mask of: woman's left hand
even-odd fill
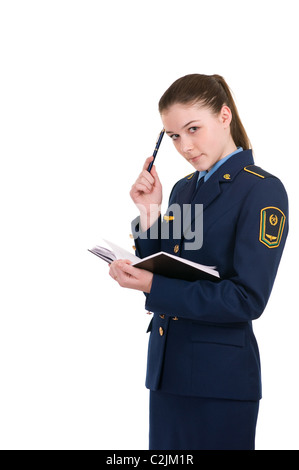
[[[110,267],[109,275],[115,280],[117,281],[120,286],[128,288],[142,291],[146,293],[150,293],[153,278],[153,274],[151,272],[131,266],[131,261],[127,260],[116,260],[109,265]]]

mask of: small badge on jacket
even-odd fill
[[[267,246],[269,248],[273,248],[278,247],[281,241],[282,236],[284,228],[286,218],[284,213],[279,209],[275,207],[266,207],[261,210],[260,219],[260,231],[259,238],[260,242]]]

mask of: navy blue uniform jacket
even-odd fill
[[[252,326],[252,320],[259,318],[265,308],[271,292],[283,250],[288,230],[288,203],[286,191],[279,179],[255,166],[251,150],[245,150],[231,157],[200,187],[191,204],[203,204],[203,246],[196,250],[185,250],[185,238],[175,239],[170,235],[169,239],[147,239],[139,236],[135,239],[136,253],[141,258],[160,251],[165,251],[201,264],[217,267],[221,278],[220,282],[201,280],[193,282],[169,278],[154,274],[151,292],[146,295],[145,309],[155,313],[148,328],[150,332],[146,384],[149,389],[190,396],[243,400],[259,400],[261,396],[261,378],[259,352]],[[189,203],[198,177],[198,171],[176,183],[170,197],[169,204],[180,204]],[[138,231],[138,217],[133,223],[134,231]],[[155,222],[160,227],[165,221],[161,218]]]

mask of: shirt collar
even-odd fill
[[[222,165],[230,158],[234,155],[244,150],[243,149],[242,147],[238,147],[237,150],[226,156],[214,164],[210,171],[203,171],[199,172],[198,181],[203,177],[204,177],[204,182],[206,182],[217,169]]]

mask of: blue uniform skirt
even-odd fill
[[[207,398],[180,396],[157,391],[150,391],[150,417],[149,450],[255,450],[255,435],[259,406],[259,401],[241,401]]]

